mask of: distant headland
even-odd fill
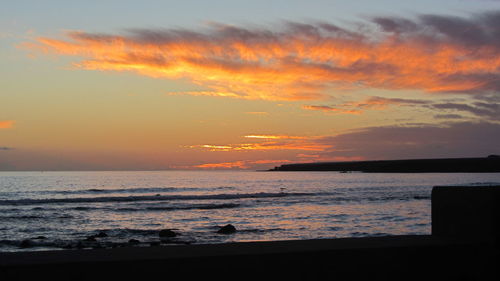
[[[383,173],[481,173],[500,172],[500,155],[489,155],[488,157],[478,158],[452,158],[430,159],[383,160],[363,161],[337,162],[326,162],[308,163],[286,164],[271,169],[268,171],[327,171],[350,172]]]

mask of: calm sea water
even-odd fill
[[[159,244],[208,243],[349,237],[430,233],[431,190],[434,185],[483,185],[500,184],[500,174],[377,174],[322,172],[182,171],[140,172],[0,172],[0,251],[10,251],[129,246],[129,239],[135,239],[141,242],[135,246],[149,246]],[[231,223],[239,230],[234,235],[217,234],[218,227]],[[158,234],[161,229],[173,229],[179,236],[161,241]],[[108,236],[85,242],[88,237],[103,231]]]

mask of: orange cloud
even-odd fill
[[[9,120],[5,120],[7,121],[0,121],[0,129],[5,129],[12,128],[15,122],[16,121]]]
[[[427,104],[430,102],[423,100],[408,99],[398,98],[386,98],[374,96],[360,102],[350,104],[346,104],[358,108],[366,108],[383,109],[390,105],[418,105]]]
[[[259,142],[249,143],[217,145],[212,145],[208,144],[187,146],[190,148],[196,148],[211,151],[266,151],[289,150],[316,151],[323,151],[328,148],[330,148],[330,145],[326,145],[316,141],[318,137],[288,136],[286,135],[247,135],[242,137],[256,140]]]
[[[210,150],[211,151],[229,151],[233,149],[233,147],[232,146],[222,145],[200,145],[198,146],[192,146],[195,147],[199,147]]]
[[[251,160],[242,160],[240,161],[229,162],[215,163],[209,163],[197,165],[192,166],[191,168],[200,169],[254,169],[260,167],[264,167],[268,164],[274,164],[293,163],[289,160],[259,160],[255,161]]]
[[[209,163],[198,165],[193,166],[193,168],[208,169],[246,169],[250,168],[247,166],[245,161],[237,161],[233,162],[213,163]]]
[[[268,141],[261,143],[246,143],[242,144],[220,145],[198,145],[188,146],[188,148],[198,148],[205,149],[209,151],[254,151],[277,150],[293,150],[316,151],[322,151],[330,146],[324,145],[313,142],[296,142],[292,143],[288,142],[272,142]]]
[[[315,110],[327,112],[331,113],[344,114],[360,114],[363,112],[360,110],[353,109],[351,110],[347,110],[329,106],[322,105],[320,106],[309,105],[305,105],[301,108],[308,110]]]
[[[262,139],[307,139],[307,137],[294,136],[280,135],[246,135],[245,138]]]
[[[399,89],[416,89],[428,92],[449,92],[472,93],[500,90],[500,52],[498,37],[500,26],[491,23],[500,21],[500,13],[485,13],[470,18],[424,15],[415,19],[385,18],[375,18],[369,22],[360,23],[355,31],[325,23],[310,24],[288,23],[280,29],[249,29],[235,26],[215,25],[203,32],[180,29],[152,30],[134,30],[125,35],[113,35],[78,32],[67,33],[67,39],[40,38],[34,43],[25,43],[25,47],[63,55],[77,56],[85,58],[73,65],[79,68],[103,71],[132,71],[142,75],[169,79],[186,78],[208,89],[208,91],[176,93],[183,94],[273,100],[314,100],[326,98],[332,90],[358,88]]]

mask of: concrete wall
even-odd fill
[[[456,237],[498,242],[499,241],[500,217],[500,186],[438,186],[433,188],[432,193],[432,235],[447,237]]]

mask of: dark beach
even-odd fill
[[[185,278],[196,277],[230,279],[245,277],[258,278],[297,278],[305,280],[317,280],[324,277],[347,279],[375,278],[380,279],[426,280],[431,277],[438,277],[444,280],[465,278],[467,280],[483,277],[490,270],[492,253],[487,244],[475,243],[468,241],[445,239],[429,236],[396,236],[392,237],[332,239],[271,242],[232,243],[217,245],[192,245],[142,248],[128,248],[12,253],[4,253],[0,255],[1,275],[8,280],[104,280],[136,279],[179,276]]]

